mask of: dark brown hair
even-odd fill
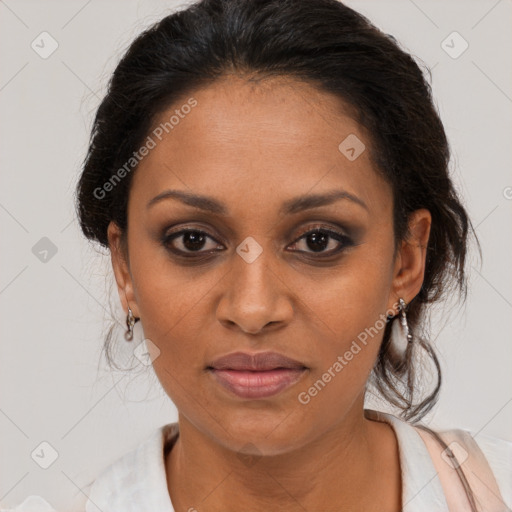
[[[431,409],[438,397],[441,381],[439,362],[428,340],[427,306],[456,291],[466,299],[465,265],[469,232],[474,230],[449,175],[450,150],[444,129],[432,99],[430,85],[415,59],[400,47],[396,40],[374,26],[363,16],[336,0],[203,0],[181,11],[168,15],[139,35],[130,46],[115,69],[106,95],[96,113],[89,146],[77,188],[77,211],[81,227],[86,237],[108,248],[107,225],[114,220],[126,235],[128,194],[135,167],[102,198],[98,192],[142,144],[158,115],[180,98],[231,73],[261,77],[292,77],[335,95],[352,108],[356,120],[370,133],[369,150],[374,166],[391,185],[393,192],[393,224],[396,248],[407,235],[408,215],[417,209],[427,208],[433,217],[427,250],[424,280],[420,293],[408,304],[407,317],[415,339],[415,349],[423,350],[434,366],[437,381],[425,393],[419,382],[413,351],[408,349],[404,358],[396,360],[389,351],[391,319],[386,324],[383,340],[371,381],[379,392],[409,420],[418,420]],[[110,333],[106,340],[107,352],[111,341]]]

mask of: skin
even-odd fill
[[[114,272],[122,304],[140,318],[146,336],[161,350],[153,365],[161,384],[178,409],[180,436],[165,462],[168,488],[175,510],[237,511],[241,510],[324,511],[335,510],[354,511],[399,511],[402,505],[399,456],[396,438],[390,425],[364,418],[364,391],[382,340],[383,328],[307,405],[298,402],[298,393],[308,390],[349,347],[359,334],[396,306],[399,296],[409,303],[422,286],[431,217],[427,210],[417,210],[409,218],[410,235],[393,254],[392,189],[375,170],[369,156],[370,136],[350,117],[348,108],[336,97],[307,84],[281,77],[257,82],[232,76],[191,94],[199,102],[141,162],[134,175],[128,203],[128,254],[122,251],[119,228],[112,221],[108,230]],[[215,358],[237,350],[253,352],[273,350],[297,360],[309,368],[298,383],[278,394],[264,399],[242,399],[223,389],[204,368]],[[206,231],[209,237],[198,250],[212,255],[194,260],[176,256],[160,240],[170,230],[177,232],[185,228]],[[325,192],[342,189],[360,198],[367,207],[345,199],[296,214],[278,214],[283,202],[300,195]],[[167,188],[211,196],[225,204],[230,214],[224,216],[204,212],[170,198],[146,208],[149,201]],[[304,234],[319,226],[352,236],[353,244],[345,246],[331,237],[319,253]],[[337,149],[349,134],[355,134],[368,148],[352,162]],[[249,264],[235,250],[249,235],[262,247],[262,254]],[[168,244],[194,256],[182,235]],[[155,127],[187,101],[175,103],[155,121]]]

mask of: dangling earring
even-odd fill
[[[134,325],[136,321],[136,320],[130,307],[128,307],[128,313],[126,319],[127,330],[124,335],[126,340],[128,341],[132,341],[133,339]]]
[[[391,328],[391,342],[389,348],[392,355],[398,360],[402,360],[408,347],[413,341],[413,337],[408,326],[406,312],[407,303],[401,298],[399,298],[399,318],[394,321]]]

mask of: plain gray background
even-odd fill
[[[1,166],[0,217],[2,240],[0,283],[1,338],[0,357],[0,504],[10,508],[32,495],[42,496],[58,510],[78,510],[85,497],[81,491],[104,467],[145,439],[156,428],[177,419],[175,408],[161,388],[151,368],[140,364],[131,375],[107,369],[99,353],[110,321],[109,293],[121,326],[125,323],[112,277],[109,256],[92,248],[79,232],[74,214],[73,193],[87,145],[91,122],[110,75],[124,49],[143,28],[167,14],[179,3],[170,1],[38,1],[0,0],[0,122]],[[386,1],[347,1],[432,69],[432,88],[453,149],[453,175],[482,242],[484,264],[480,267],[473,251],[469,297],[464,309],[440,307],[433,330],[445,375],[440,403],[425,421],[437,428],[467,428],[474,433],[512,440],[512,397],[511,374],[512,243],[511,108],[511,0],[447,1],[416,0]],[[47,52],[52,41],[41,32],[48,32],[59,47],[45,59],[31,47],[44,37]],[[118,360],[137,364],[120,331]],[[39,465],[50,462],[54,452],[57,458],[47,470]],[[143,338],[137,323],[136,340]]]

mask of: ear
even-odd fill
[[[431,225],[431,215],[428,209],[418,209],[410,214],[408,223],[409,227],[409,232],[398,251],[396,258],[390,299],[391,303],[387,306],[392,310],[401,296],[407,304],[418,294],[423,283],[426,260],[427,246],[429,238]],[[395,310],[395,315],[399,312]]]
[[[128,261],[127,255],[124,250],[121,241],[121,236],[122,232],[118,225],[112,220],[107,227],[107,234],[111,256],[111,260],[114,273],[121,302],[125,313],[128,313],[128,305],[131,309],[135,317],[140,317],[133,289],[133,284]]]

